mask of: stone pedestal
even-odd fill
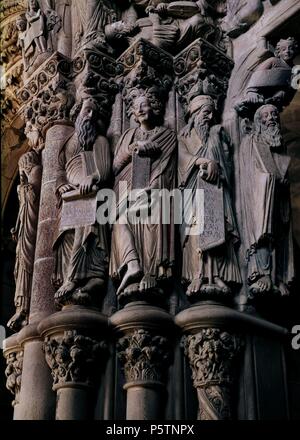
[[[164,400],[166,396],[166,384],[168,368],[172,358],[172,340],[174,336],[174,329],[173,318],[164,310],[143,302],[133,302],[111,317],[111,321],[118,339],[118,355],[124,369],[126,383],[124,387],[127,391],[126,420],[152,420],[163,418],[164,412]]]
[[[53,379],[53,390],[57,392],[56,420],[85,420],[93,418],[93,407],[99,378],[101,377],[101,369],[106,365],[107,345],[103,340],[107,339],[108,321],[106,317],[98,311],[77,306],[66,306],[62,311],[52,315],[42,321],[39,326],[40,333],[44,340],[44,349],[46,360],[50,368]]]
[[[178,314],[174,320],[184,333],[184,348],[191,367],[194,386],[197,391],[199,405],[198,420],[227,420],[241,417],[236,410],[241,404],[237,405],[238,397],[234,390],[240,376],[240,383],[237,388],[249,386],[249,382],[253,381],[248,390],[247,400],[242,403],[248,420],[252,408],[259,408],[260,400],[266,398],[267,389],[255,397],[251,391],[253,384],[261,374],[261,370],[249,357],[249,350],[253,352],[253,341],[262,334],[267,335],[276,341],[279,337],[283,338],[287,332],[285,329],[250,314],[242,313],[219,304],[209,303],[197,304]],[[275,362],[278,356],[273,349],[269,362]],[[283,372],[277,368],[275,377],[284,377]],[[250,340],[245,338],[246,334],[251,334]]]

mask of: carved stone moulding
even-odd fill
[[[202,94],[209,95],[214,98],[219,102],[226,96],[229,81],[234,64],[232,60],[223,52],[219,48],[200,38],[191,44],[174,58],[174,70],[176,77],[176,88],[185,110],[190,100],[197,96]]]
[[[127,392],[127,419],[151,420],[162,416],[164,407],[165,389],[169,365],[173,362],[173,340],[176,333],[173,318],[164,310],[141,301],[129,304],[123,309],[112,316],[111,321],[118,341],[117,346],[118,356],[123,368],[126,382],[124,388]]]
[[[4,349],[3,354],[6,360],[7,366],[5,371],[6,379],[7,379],[6,384],[7,389],[14,395],[14,399],[11,405],[14,407],[19,404],[19,399],[21,387],[22,374],[23,364],[23,349],[18,341],[18,335],[14,335],[5,340],[4,345]]]

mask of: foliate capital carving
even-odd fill
[[[167,338],[154,335],[147,330],[139,329],[141,330],[136,330],[131,334],[126,336],[119,340],[117,347],[118,351],[118,356],[123,366],[127,383],[130,382],[154,382],[165,383],[168,367],[171,362],[172,356],[171,345]]]
[[[5,374],[7,379],[6,383],[6,387],[15,397],[11,405],[16,406],[19,402],[19,396],[21,388],[21,384],[23,364],[23,352],[20,348],[20,350],[10,351],[5,354],[7,365],[5,370]]]
[[[176,89],[186,112],[189,103],[193,98],[199,95],[209,95],[219,101],[225,98],[229,81],[234,64],[232,60],[225,53],[215,46],[200,38],[199,38],[174,58],[174,69],[176,77]]]
[[[44,345],[44,349],[46,361],[48,365],[51,369],[51,373],[53,378],[53,387],[56,389],[67,384],[78,384],[86,386],[92,386],[97,380],[99,369],[103,363],[107,353],[107,346],[104,342],[95,340],[89,337],[79,334],[73,331],[65,331],[63,337],[46,337]]]
[[[215,384],[220,385],[226,384],[231,385],[233,381],[234,375],[232,369],[237,355],[240,351],[242,346],[242,340],[240,336],[231,334],[219,329],[207,328],[194,335],[185,336],[183,342],[186,356],[188,357],[192,370],[193,383],[196,388]]]

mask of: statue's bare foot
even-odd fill
[[[139,291],[146,291],[155,288],[157,285],[156,278],[153,276],[149,274],[146,274],[140,283]]]
[[[92,278],[80,289],[82,293],[91,293],[94,291],[99,290],[104,286],[105,282],[103,279],[99,278]]]
[[[282,282],[280,282],[278,286],[278,288],[280,292],[281,296],[286,297],[290,295],[290,291],[286,284]]]
[[[28,319],[26,313],[21,311],[22,312],[17,312],[9,321],[7,324],[7,327],[14,331],[18,331],[23,327],[28,324]]]
[[[129,285],[133,283],[131,282],[138,281],[142,277],[143,273],[137,260],[135,260],[130,262],[127,266],[127,270],[119,287],[117,291],[117,295],[118,295]]]
[[[198,279],[193,279],[187,290],[187,296],[191,296],[197,294],[200,290],[202,283],[202,279],[198,278]]]
[[[77,283],[73,281],[69,281],[65,283],[60,287],[60,288],[55,294],[55,300],[58,300],[65,299],[71,295],[76,288],[77,287]]]
[[[231,293],[231,289],[227,286],[223,280],[218,277],[215,277],[214,279],[214,283],[221,289],[223,293],[227,294]]]

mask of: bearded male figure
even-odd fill
[[[290,159],[286,154],[281,133],[279,118],[279,113],[276,107],[272,105],[264,105],[257,110],[254,119],[254,133],[244,139],[241,146],[240,165],[242,206],[244,238],[247,252],[248,280],[251,295],[278,292],[283,296],[288,295],[290,286],[294,277],[294,267],[289,186],[287,175]]]
[[[109,145],[104,133],[104,126],[96,99],[86,97],[80,104],[75,107],[75,117],[77,115],[74,132],[62,148],[59,154],[59,166],[56,191],[60,204],[62,199],[68,192],[76,190],[84,197],[104,186],[109,179],[111,167],[111,158]],[[108,266],[107,233],[104,225],[95,224],[91,226],[76,227],[68,230],[60,229],[54,244],[54,249],[56,253],[56,267],[53,276],[53,284],[58,288],[55,297],[57,303],[63,304],[77,291],[85,295],[90,295],[103,286]],[[85,156],[88,152],[92,152],[93,164],[93,173],[87,173],[85,169]]]
[[[113,166],[115,177],[115,191],[117,195],[117,203],[119,210],[126,202],[126,192],[122,189],[125,182],[128,192],[132,189],[150,193],[154,189],[173,189],[175,185],[176,169],[176,149],[177,143],[175,133],[162,125],[163,119],[163,106],[160,100],[159,93],[153,88],[147,91],[137,90],[137,95],[133,100],[131,109],[139,125],[138,128],[129,129],[122,136],[116,148]],[[159,205],[159,220],[156,224],[137,222],[132,222],[129,218],[126,224],[115,223],[113,227],[110,271],[112,278],[120,282],[118,294],[126,296],[138,292],[149,292],[157,287],[158,281],[170,277],[172,273],[171,269],[174,261],[173,238],[174,228],[172,224],[163,224],[161,217],[162,212]],[[137,182],[143,180],[147,176],[143,184]]]
[[[223,242],[212,244],[209,249],[201,249],[200,234],[192,234],[188,224],[183,223],[181,227],[181,242],[183,250],[183,261],[182,276],[184,283],[188,282],[187,296],[196,296],[201,293],[201,297],[215,295],[227,295],[231,293],[231,285],[242,283],[235,248],[235,244],[239,242],[239,236],[232,207],[231,194],[231,147],[230,142],[221,126],[212,124],[215,111],[215,105],[211,96],[196,96],[190,103],[189,108],[190,119],[188,124],[182,131],[179,138],[179,185],[182,190],[188,190],[192,191],[193,209],[195,210],[199,178],[216,187],[221,187],[223,191],[223,203],[221,199],[223,221],[225,225],[225,234]],[[198,216],[199,212],[194,211],[194,219],[199,222]]]

